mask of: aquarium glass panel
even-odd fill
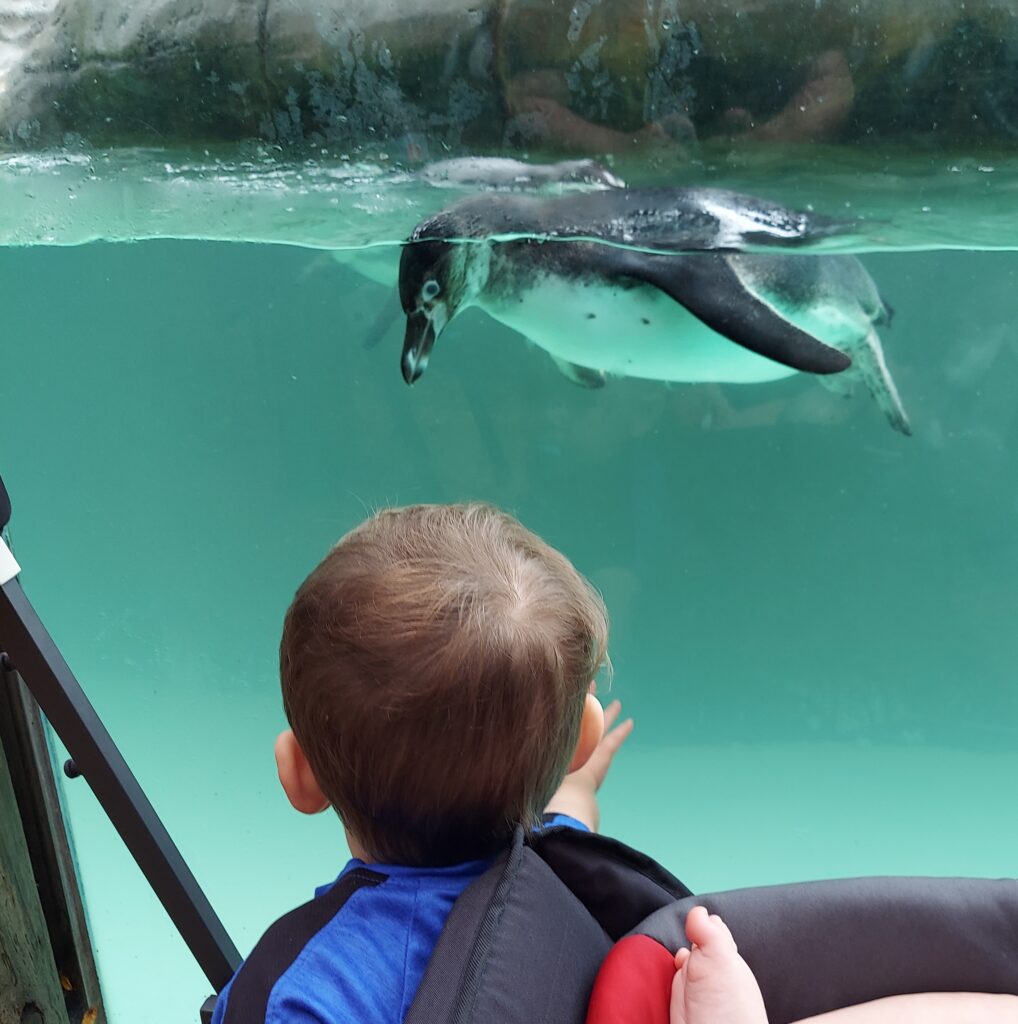
[[[23,585],[243,954],[275,918],[333,879],[349,857],[336,816],[294,814],[276,782],[272,742],[284,726],[277,654],[283,615],[296,587],[336,540],[378,507],[479,499],[503,506],[565,553],[604,595],[611,618],[610,667],[598,684],[636,723],[602,791],[602,829],[661,860],[695,891],[868,873],[1013,876],[1018,827],[1009,809],[1018,767],[1018,404],[1018,6],[1008,3],[656,0],[211,3],[184,13],[168,0],[61,3],[33,0],[0,24],[0,468],[15,505],[10,535]],[[210,988],[82,779],[61,781],[110,1020],[164,1024],[193,1020]]]

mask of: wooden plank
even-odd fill
[[[33,1009],[40,1019],[47,1022],[68,1022],[62,990],[40,901],[6,755],[0,749],[0,1024],[18,1024],[32,1019]]]
[[[23,847],[28,868],[21,867],[14,848],[4,851],[5,862],[17,863],[21,889],[29,883],[22,877],[28,870],[34,902],[23,904],[23,914],[30,917],[36,935],[40,913],[47,954],[42,992],[50,991],[52,977],[57,981],[62,1017],[42,1016],[44,1022],[70,1020],[71,1024],[101,1024],[105,1020],[97,974],[64,818],[44,721],[38,706],[4,655],[0,652],[0,754],[13,803],[4,805],[4,816],[0,816],[0,831],[17,833],[19,850]],[[0,915],[0,940],[6,935],[7,924]],[[6,1024],[4,1010],[0,1010],[0,1024]],[[41,1013],[45,1006],[36,998],[35,1003]],[[0,976],[0,993],[6,981]]]
[[[13,773],[14,786],[22,815],[22,822],[58,972],[67,991],[66,999],[72,1021],[84,1020],[91,1024],[101,1024],[106,1019],[102,1009],[101,994],[74,862],[69,842],[44,719],[38,706],[16,672],[0,674],[0,714],[7,720],[0,727],[0,738],[16,756],[19,766]]]

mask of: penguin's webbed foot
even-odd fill
[[[598,389],[604,387],[608,378],[604,372],[580,365],[552,356],[552,360],[561,374],[573,383],[586,389]]]

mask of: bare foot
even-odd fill
[[[704,907],[694,907],[687,917],[685,926],[687,938],[693,944],[692,950],[680,949],[676,955],[677,972],[673,983],[670,1007],[670,1024],[767,1024],[766,1012],[759,987],[749,967],[739,954],[731,933],[719,916],[709,914]]]

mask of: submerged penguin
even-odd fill
[[[403,379],[412,384],[424,373],[434,343],[452,317],[474,304],[547,351],[570,380],[595,388],[612,375],[680,382],[754,383],[780,379],[798,372],[816,373],[836,392],[851,378],[862,379],[895,429],[910,434],[909,422],[884,359],[876,325],[889,322],[889,312],[862,263],[849,256],[730,251],[747,248],[811,243],[847,229],[842,224],[720,189],[626,189],[553,198],[489,195],[467,198],[419,224],[402,250],[398,291],[407,320],[402,359]]]

